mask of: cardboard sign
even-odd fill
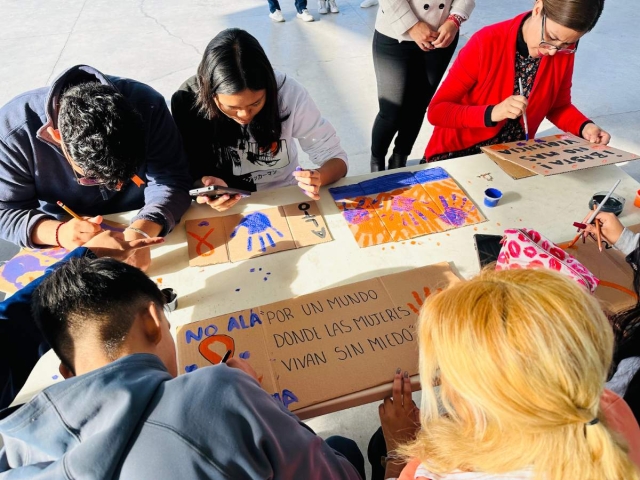
[[[609,146],[593,144],[584,139],[565,133],[530,140],[494,145],[480,148],[486,153],[490,153],[498,158],[515,164],[534,173],[546,176],[552,175],[639,159],[638,155],[620,150]]]
[[[333,188],[329,190],[356,240],[360,248],[394,241],[401,241],[429,234],[475,224],[486,220],[473,202],[454,180],[441,168],[437,167],[415,172],[403,172],[376,177],[356,184]]]
[[[306,201],[280,207],[276,207],[244,214],[196,219],[185,222],[190,266],[202,266],[237,261],[286,250],[304,247],[331,241],[332,237],[315,201]]]
[[[0,268],[0,291],[8,294],[12,294],[24,287],[32,281],[42,276],[47,268],[62,259],[69,251],[59,247],[52,248],[34,249],[23,248]],[[123,232],[127,225],[105,220],[101,224],[103,230]]]
[[[259,307],[185,325],[177,329],[179,373],[186,373],[219,363],[226,350],[232,350],[232,356],[248,359],[257,372],[265,389],[293,411],[352,394],[351,405],[381,398],[388,393],[388,388],[379,389],[371,399],[372,388],[391,383],[395,369],[399,367],[413,375],[418,372],[418,353],[415,325],[420,307],[426,298],[458,280],[447,264],[443,263],[342,286]],[[338,402],[332,402],[335,409],[346,408]]]
[[[604,309],[613,312],[624,310],[634,305],[636,300],[633,284],[633,271],[630,265],[626,262],[625,257],[621,252],[612,248],[599,251],[596,242],[589,238],[584,245],[581,240],[570,248],[566,248],[570,241],[565,242],[559,245],[572,255],[601,281],[594,294],[602,303]],[[636,233],[640,231],[640,224],[628,228]]]
[[[494,154],[491,150],[486,147],[481,147],[484,153],[506,173],[514,179],[518,180],[519,179],[531,177],[536,175],[536,173],[519,166],[514,163],[501,159],[500,157]]]

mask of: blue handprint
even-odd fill
[[[258,239],[260,243],[260,249],[262,252],[266,252],[266,246],[264,238],[261,234],[267,231],[268,229],[272,229],[279,237],[283,237],[282,233],[272,226],[271,222],[268,216],[261,212],[256,212],[246,215],[239,223],[230,236],[230,238],[234,238],[241,227],[247,228],[249,236],[247,242],[247,251],[252,251],[253,247],[253,236],[258,234]],[[276,245],[270,233],[265,233],[266,238],[272,248],[276,246]]]

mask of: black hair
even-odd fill
[[[139,311],[147,307],[151,301],[162,309],[165,304],[165,298],[154,282],[137,268],[110,258],[94,259],[85,257],[71,259],[53,271],[35,290],[32,301],[32,311],[34,318],[44,337],[64,364],[74,372],[74,345],[83,329],[97,330],[100,334],[98,340],[103,346],[104,351],[109,359],[115,359]]]
[[[198,88],[196,104],[200,111],[206,118],[214,120],[219,124],[214,136],[223,138],[230,134],[235,141],[243,137],[243,129],[240,125],[222,113],[215,102],[215,95],[233,95],[248,89],[253,91],[266,90],[265,104],[259,113],[254,117],[249,126],[249,131],[261,150],[270,149],[277,143],[275,153],[279,152],[282,123],[289,118],[289,113],[281,113],[278,93],[281,86],[278,86],[273,68],[259,42],[249,32],[236,28],[230,28],[221,32],[212,39],[205,51],[197,72],[197,80]]]
[[[103,180],[108,188],[115,188],[118,183],[127,181],[132,178],[144,161],[146,153],[145,133],[142,118],[127,99],[112,86],[93,82],[85,82],[67,89],[62,93],[59,105],[58,125],[65,148],[71,158],[84,172],[86,176]]]
[[[589,32],[594,28],[603,11],[604,5],[604,0],[544,0],[543,7],[545,13],[549,19],[565,27],[578,32]]]

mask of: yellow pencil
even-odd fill
[[[57,201],[57,205],[61,207],[63,209],[70,215],[76,219],[79,220],[83,220],[83,219],[60,201]]]

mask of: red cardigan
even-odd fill
[[[448,74],[433,98],[428,109],[428,120],[435,128],[425,152],[426,159],[437,154],[459,151],[496,136],[507,120],[500,122],[494,127],[486,127],[484,121],[485,110],[492,105],[496,105],[512,94],[514,88],[516,47],[518,30],[528,12],[509,20],[483,28],[471,37],[467,44],[460,51]],[[575,55],[557,54],[542,58],[529,98],[527,112],[529,132],[533,137],[545,116],[559,128],[579,136],[580,127],[589,120],[571,102],[571,89]]]

